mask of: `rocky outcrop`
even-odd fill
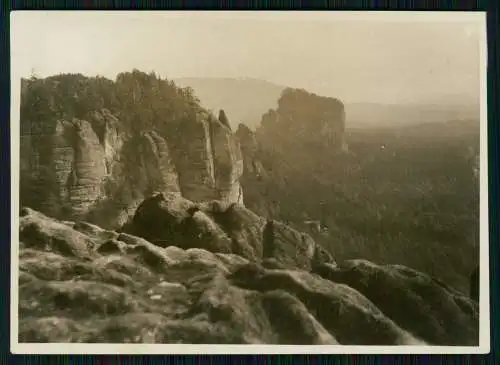
[[[239,204],[243,204],[243,192],[239,180],[243,172],[243,161],[240,146],[238,140],[232,133],[228,126],[212,120],[211,126],[211,137],[213,149],[214,169],[215,184],[217,195],[215,199],[227,202],[234,202]]]
[[[19,282],[19,342],[138,343],[234,344],[401,345],[478,345],[477,303],[422,274],[402,267],[383,266],[362,262],[352,262],[337,268],[329,263],[321,266],[314,273],[295,267],[271,269],[237,254],[217,250],[212,252],[205,248],[181,248],[174,239],[165,247],[160,247],[140,237],[106,230],[84,222],[60,222],[30,209],[22,209],[20,213]],[[198,212],[187,200],[173,199],[161,204],[171,207],[171,224],[183,219],[176,212],[195,216],[209,207],[200,205]],[[249,214],[239,207],[230,217]],[[216,224],[228,236],[227,222]],[[219,223],[228,218],[223,214]]]
[[[320,249],[309,235],[295,230],[280,222],[267,221],[241,205],[214,201],[198,204],[173,194],[159,194],[145,200],[138,208],[130,224],[123,228],[124,232],[139,236],[157,245],[165,247],[173,244],[184,249],[197,248],[204,249],[214,252],[237,254],[252,262],[260,262],[271,259],[276,266],[289,268],[296,267],[307,270],[311,269],[312,263],[322,259],[322,263],[333,262],[333,258],[322,255],[315,255],[315,251]]]
[[[139,135],[131,135],[124,132],[118,119],[107,110],[90,112],[88,119],[24,121],[21,136],[21,202],[54,217],[69,219],[85,219],[110,227],[116,228],[127,222],[141,201],[155,192],[172,192],[180,194],[193,201],[207,201],[215,199],[230,203],[243,203],[243,195],[239,180],[243,171],[243,162],[238,140],[227,127],[207,113],[200,113],[198,118],[178,125],[178,133],[166,138],[156,131],[146,131]]]
[[[338,99],[316,95],[301,89],[293,89],[289,88],[284,90],[278,102],[278,108],[269,110],[262,118],[261,125],[257,131],[260,142],[270,149],[278,148],[278,150],[292,146],[297,149],[321,147],[339,151],[345,150],[347,146],[345,140],[345,109],[343,103]]]
[[[458,292],[439,281],[425,274],[400,265],[390,265],[380,266],[365,260],[350,260],[334,268],[328,265],[317,267],[316,272],[323,277],[332,281],[345,284],[361,293],[389,317],[419,338],[425,338],[427,342],[433,344],[454,345],[460,343],[473,343],[478,340],[479,333],[477,324],[479,317],[477,305],[464,295]]]
[[[146,177],[149,187],[149,191],[164,191],[180,193],[179,178],[176,168],[171,158],[169,149],[166,141],[158,133],[151,131],[144,133],[140,146],[142,147],[141,154],[142,165],[145,166]]]
[[[226,114],[224,110],[222,108],[219,112],[218,120],[224,125],[230,129],[231,129],[231,126]]]
[[[271,219],[278,218],[297,221],[297,217],[289,215],[290,211],[303,210],[297,205],[310,196],[312,201],[318,201],[320,197],[312,197],[316,192],[315,190],[301,195],[303,199],[291,199],[287,196],[295,196],[292,192],[312,186],[316,181],[318,175],[326,175],[322,171],[330,171],[337,160],[339,155],[343,155],[347,148],[345,141],[345,111],[343,103],[338,99],[316,95],[300,89],[288,89],[283,91],[275,109],[271,109],[262,116],[260,125],[255,132],[241,124],[236,133],[241,145],[244,163],[244,172],[241,181],[245,195],[245,205],[259,214]],[[329,187],[332,181],[328,181]]]
[[[270,182],[270,176],[264,167],[261,160],[259,144],[255,133],[243,124],[240,124],[235,134],[240,144],[243,158],[243,173],[240,180],[245,193],[244,196],[244,202],[247,207],[258,214],[267,218],[272,219],[278,217],[279,208],[278,204],[262,197],[268,189],[268,185]]]
[[[21,193],[23,201],[28,202],[33,199],[35,204],[29,204],[40,208],[43,211],[55,216],[62,216],[68,214],[76,216],[82,216],[86,214],[94,202],[98,200],[102,194],[102,182],[106,175],[106,167],[107,163],[105,151],[90,123],[84,120],[74,119],[70,121],[60,120],[48,126],[44,125],[40,122],[32,123],[26,134],[21,136]]]
[[[106,173],[110,174],[113,168],[113,166],[119,159],[120,151],[123,145],[125,137],[123,131],[120,127],[120,122],[108,109],[102,109],[99,111],[93,111],[89,113],[89,120],[93,130],[94,130],[104,150],[105,163],[106,167]]]
[[[207,113],[201,111],[196,119],[183,124],[178,134],[170,140],[173,146],[174,159],[178,171],[182,195],[188,199],[195,201],[203,201],[215,199],[230,202],[242,203],[243,197],[239,179],[243,171],[243,163],[239,144],[229,128]]]
[[[259,159],[259,148],[255,133],[246,126],[242,124],[240,124],[235,134],[240,144],[243,158],[244,172],[244,176],[254,176],[258,179],[267,179],[267,173]]]

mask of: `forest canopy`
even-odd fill
[[[44,78],[32,77],[28,79],[22,79],[21,112],[21,122],[41,121],[45,123],[54,122],[59,119],[87,119],[91,113],[104,109],[108,110],[118,118],[126,129],[131,131],[157,130],[162,132],[168,123],[182,122],[196,117],[196,113],[203,110],[192,89],[188,87],[184,88],[176,86],[173,81],[163,78],[152,72],[148,74],[137,70],[130,72],[119,73],[114,81],[101,76],[87,77],[81,74],[62,74]]]

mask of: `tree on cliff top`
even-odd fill
[[[196,115],[202,108],[192,89],[177,87],[174,82],[161,78],[154,73],[149,74],[136,70],[118,74],[114,81],[99,76],[95,77],[86,77],[80,74],[62,74],[44,78],[22,79],[21,112],[21,123],[30,123],[36,120],[41,121],[46,124],[54,124],[57,119],[88,119],[92,112],[107,109],[119,119],[126,130],[139,133],[149,129],[164,132],[167,124],[194,119]]]
[[[309,122],[327,118],[338,118],[338,114],[343,111],[344,107],[342,102],[335,98],[320,96],[302,89],[296,89],[288,88],[283,91],[279,100],[277,112],[285,119],[297,121],[301,123],[305,121]]]

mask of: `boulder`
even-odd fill
[[[365,260],[351,260],[343,263],[339,267],[323,266],[316,269],[317,273],[327,279],[348,285],[361,293],[372,302],[386,315],[418,337],[433,345],[451,345],[466,344],[470,346],[477,346],[479,338],[478,315],[478,304],[430,276],[400,265],[378,265]]]
[[[310,313],[314,313],[315,318],[319,320],[327,331],[341,344],[355,343],[359,345],[407,345],[424,344],[424,342],[413,336],[384,315],[376,306],[365,297],[354,289],[342,284],[335,283],[304,271],[292,270],[269,270],[252,266],[239,268],[231,277],[231,282],[239,287],[264,293],[276,290],[282,290],[294,296],[303,303]]]
[[[127,232],[143,238],[159,246],[165,247],[173,244],[184,249],[195,248],[201,248],[216,253],[235,254],[253,262],[259,262],[264,259],[273,258],[281,267],[311,269],[311,261],[324,260],[331,261],[331,258],[316,258],[315,252],[320,249],[309,235],[299,232],[280,222],[274,221],[266,221],[241,205],[218,201],[196,204],[174,194],[159,194],[151,198],[145,200],[138,209],[130,225],[124,228]]]

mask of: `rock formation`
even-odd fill
[[[222,108],[219,112],[218,120],[224,125],[231,129],[230,123],[224,110]]]
[[[241,180],[245,194],[245,205],[259,214],[271,218],[290,219],[289,215],[285,217],[281,214],[298,208],[284,195],[296,188],[303,188],[308,185],[303,180],[315,181],[317,176],[311,176],[311,172],[330,170],[338,155],[343,153],[347,148],[345,140],[345,112],[343,103],[335,98],[324,97],[309,93],[304,90],[287,88],[283,91],[275,109],[271,109],[262,116],[261,124],[255,132],[241,124],[236,133],[241,145],[244,164],[244,172]]]
[[[243,164],[240,147],[238,141],[229,128],[207,113],[201,111],[196,119],[183,123],[175,137],[167,139],[172,146],[174,162],[177,168],[182,195],[188,199],[195,201],[202,201],[216,199],[224,201],[242,203],[243,196],[239,181],[243,168]]]
[[[240,124],[235,134],[240,144],[243,157],[244,174],[253,175],[261,179],[265,179],[267,177],[267,173],[259,159],[259,146],[254,132],[251,131],[246,125]]]
[[[341,151],[347,148],[344,135],[345,125],[345,112],[343,103],[336,98],[324,97],[309,93],[305,90],[288,88],[284,90],[278,102],[278,108],[269,110],[262,118],[261,124],[257,131],[260,142],[270,149],[286,149],[292,145],[295,149],[318,147]]]
[[[71,212],[78,216],[87,212],[92,204],[102,195],[101,184],[107,173],[107,161],[104,147],[88,121],[75,119],[70,121],[60,120],[48,126],[39,121],[32,123],[27,133],[21,136],[21,194],[28,204],[31,198],[35,200],[31,205],[39,207],[43,211],[55,216],[61,216]]]
[[[362,261],[352,261],[337,267],[332,263],[320,263],[311,271],[304,266],[305,254],[280,249],[284,241],[276,242],[275,259],[286,258],[287,265],[270,268],[259,260],[262,242],[262,232],[241,231],[237,224],[263,226],[265,221],[254,216],[239,205],[226,205],[220,202],[200,205],[199,211],[188,209],[195,204],[173,194],[166,197],[158,195],[139,210],[138,216],[158,208],[158,225],[169,225],[178,234],[163,233],[169,240],[162,248],[134,235],[106,230],[86,222],[61,222],[27,208],[20,211],[19,302],[19,342],[25,342],[238,344],[405,345],[478,345],[478,310],[477,303],[423,274],[398,266],[381,266]],[[200,233],[213,234],[213,242],[202,247],[182,247],[191,237],[182,240],[182,222],[201,213],[194,223]],[[284,239],[294,240],[294,233],[274,223],[274,229]],[[236,254],[226,243],[226,235],[237,239],[241,254]],[[247,252],[241,248],[245,242]]]
[[[176,167],[173,163],[167,143],[159,134],[153,131],[144,133],[140,146],[142,147],[141,153],[142,165],[146,167],[145,171],[148,183],[151,187],[150,190],[165,191],[180,193],[179,178]]]
[[[243,124],[240,124],[235,134],[240,144],[243,158],[243,172],[240,181],[245,192],[244,197],[244,201],[245,205],[258,214],[271,219],[278,216],[279,206],[268,199],[263,199],[262,195],[266,192],[270,177],[266,169],[263,165],[261,159],[261,151],[255,133]]]
[[[269,222],[239,204],[229,204],[219,201],[214,201],[197,204],[177,195],[162,193],[147,199],[138,207],[133,219],[127,226],[123,227],[123,232],[139,236],[159,246],[175,245],[184,249],[196,248],[205,249],[213,252],[234,253],[252,262],[260,262],[267,258],[271,258],[282,267],[298,267],[304,269],[310,269],[314,255],[314,250],[319,249],[312,238],[308,235],[297,231],[280,222]],[[331,257],[322,256],[322,263],[333,262]]]
[[[86,219],[110,228],[117,228],[127,221],[144,198],[156,192],[174,192],[196,202],[214,200],[243,204],[243,195],[239,180],[243,172],[243,162],[239,142],[228,127],[207,112],[201,111],[188,119],[169,124],[175,126],[175,133],[161,132],[153,128],[140,131],[129,127],[106,108],[85,113],[85,118],[59,118],[56,111],[49,111],[42,116],[26,112],[21,115],[21,149],[20,154],[21,202],[55,218],[74,219]],[[55,91],[48,89],[47,95]]]

